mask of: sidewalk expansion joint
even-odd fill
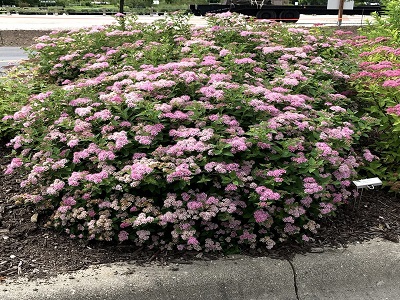
[[[293,272],[293,278],[294,284],[294,288],[297,300],[301,300],[300,299],[298,292],[297,276],[295,268],[291,260],[290,259],[286,259],[291,267]]]

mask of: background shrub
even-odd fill
[[[376,13],[372,14],[374,18],[373,22],[369,23],[369,26],[363,28],[362,32],[370,38],[385,37],[389,37],[391,42],[396,44],[400,42],[399,27],[400,29],[400,5],[399,1],[395,0],[382,0],[383,13],[379,14]]]
[[[355,49],[358,49],[360,70],[353,76],[355,88],[357,92],[354,99],[360,113],[367,113],[375,119],[370,121],[375,125],[367,142],[372,152],[381,158],[374,161],[363,169],[371,176],[377,176],[384,180],[384,184],[390,186],[392,191],[398,192],[400,188],[400,144],[398,106],[400,102],[400,95],[399,91],[400,83],[400,41],[399,37],[400,23],[400,3],[396,1],[385,1],[387,15],[375,16],[376,21],[373,25],[369,26],[367,31],[362,31],[365,35],[355,42]]]

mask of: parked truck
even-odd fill
[[[316,15],[338,15],[338,9],[328,9],[326,5],[299,5],[297,1],[290,4],[291,0],[225,0],[221,3],[213,4],[194,4],[190,5],[190,9],[193,14],[199,16],[205,15],[208,13],[213,13],[234,12],[255,17],[258,19],[268,19],[289,22],[297,22],[301,14]],[[364,5],[362,6],[354,6],[353,9],[344,9],[343,13],[350,15],[369,15],[373,12],[380,12],[382,9],[380,5]]]

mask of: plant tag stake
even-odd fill
[[[380,186],[382,185],[382,181],[377,177],[372,178],[364,179],[353,181],[353,183],[357,188],[357,190],[361,189],[361,191],[360,195],[358,199],[356,197],[353,208],[355,208],[355,207],[358,202],[358,209],[360,206],[361,200],[364,189],[366,188],[370,190],[372,190],[376,187],[374,186]]]
[[[356,185],[357,189],[363,188],[374,189],[375,186],[380,186],[382,185],[382,181],[379,178],[375,177],[373,178],[363,179],[352,182]]]

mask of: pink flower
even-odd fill
[[[70,61],[74,59],[75,57],[79,56],[78,53],[74,52],[76,53],[69,54],[62,56],[59,57],[59,60],[62,61]]]
[[[106,109],[103,110],[95,113],[92,118],[91,118],[89,119],[99,119],[104,120],[102,121],[108,120],[112,118],[112,114],[110,110]]]
[[[202,207],[204,205],[200,202],[196,201],[191,201],[187,203],[187,205],[188,209],[192,210],[196,210]]]
[[[397,80],[387,80],[381,85],[384,87],[388,87],[395,88],[400,86],[400,79],[395,79]]]
[[[335,208],[332,203],[326,203],[322,202],[321,204],[320,202],[320,210],[321,214],[328,214],[333,211],[335,210]]]
[[[303,179],[304,192],[308,194],[314,194],[322,191],[323,189],[323,187],[318,184],[314,178],[310,177],[307,177]]]
[[[23,163],[22,159],[18,158],[13,158],[11,162],[7,167],[6,172],[5,170],[5,174],[11,174],[14,170],[15,169],[23,165]]]
[[[68,184],[71,186],[78,186],[80,181],[86,177],[84,176],[88,173],[86,172],[72,172],[71,176],[68,179]]]
[[[97,63],[89,64],[84,68],[79,69],[82,71],[92,70],[108,68],[109,67],[109,63],[107,62],[95,62]]]
[[[338,170],[333,173],[334,175],[338,180],[347,179],[351,177],[352,171],[348,165],[347,164],[343,164],[339,166]]]
[[[248,145],[246,142],[246,138],[244,137],[235,137],[231,139],[227,139],[226,142],[227,143],[232,146],[231,151],[232,153],[236,153],[238,152],[245,151],[248,149]]]
[[[365,148],[363,155],[363,156],[367,161],[371,162],[377,157],[371,153],[370,150],[366,149]]]
[[[287,172],[285,171],[287,170],[281,169],[274,169],[276,170],[271,170],[267,172],[267,176],[276,177],[280,177]]]
[[[81,116],[81,117],[86,115],[90,113],[92,109],[92,107],[79,107],[75,109],[75,113],[80,116]]]
[[[214,66],[218,64],[219,63],[214,56],[205,56],[202,61],[201,65],[206,66]]]
[[[330,110],[337,112],[341,112],[345,113],[346,111],[347,110],[339,106],[332,106],[331,105]]]
[[[222,99],[224,95],[224,92],[221,90],[217,90],[215,87],[211,86],[204,86],[200,88],[200,91],[205,97],[210,98]]]
[[[294,234],[298,232],[300,228],[296,226],[291,223],[286,223],[284,228],[284,232],[290,234]]]
[[[281,51],[285,48],[282,46],[274,46],[270,47],[264,47],[262,50],[262,52],[265,54],[269,54],[277,51]]]
[[[254,213],[254,217],[256,222],[259,223],[261,223],[265,221],[269,218],[269,214],[263,210],[256,210]]]
[[[257,238],[256,234],[252,233],[251,234],[248,230],[244,230],[243,234],[242,234],[239,238],[241,242],[246,241],[246,240],[250,242],[255,242],[256,240],[256,236]]]
[[[152,223],[154,221],[154,217],[148,216],[147,217],[145,213],[140,213],[136,219],[135,219],[133,223],[133,227],[137,227],[141,225],[148,224]],[[144,234],[144,232],[139,230],[137,233],[138,235],[140,234]]]
[[[387,108],[386,112],[389,114],[393,114],[399,116],[400,116],[400,104],[398,104],[395,106]]]
[[[72,148],[78,145],[79,144],[79,140],[77,139],[73,139],[69,141],[68,140],[67,145]]]
[[[222,51],[221,49],[219,54],[222,58],[223,57],[230,53],[230,51],[226,49],[222,49]]]
[[[150,145],[152,143],[153,139],[153,137],[149,136],[145,136],[137,135],[134,137],[135,141],[136,141],[140,144],[145,145]]]
[[[68,161],[67,159],[62,159],[60,160],[59,160],[53,163],[54,164],[50,167],[54,170],[57,170],[65,167],[65,166]]]
[[[243,58],[241,59],[236,59],[235,58],[234,63],[239,64],[248,64],[255,63],[257,62],[250,58]]]
[[[108,176],[109,174],[105,171],[100,171],[102,172],[91,174],[87,174],[85,177],[86,180],[91,182],[98,183],[102,182],[104,178],[105,179],[109,177]]]
[[[143,130],[153,136],[155,136],[159,134],[165,127],[163,124],[159,123],[160,124],[151,125],[147,125],[143,127]]]
[[[47,188],[46,193],[49,195],[55,195],[64,188],[65,184],[65,182],[64,182],[59,179],[55,179],[53,183]]]
[[[337,156],[339,153],[335,150],[334,150],[326,143],[320,142],[318,142],[315,144],[318,149],[322,151],[322,153],[320,155],[324,157],[327,156]]]
[[[63,205],[68,206],[74,206],[76,204],[76,200],[73,197],[69,196],[68,197],[64,197],[62,203]]]
[[[322,140],[333,139],[351,139],[351,137],[354,132],[354,131],[349,128],[346,125],[345,127],[331,128],[326,129],[322,132],[320,136]]]
[[[178,110],[173,113],[170,112],[168,113],[163,114],[162,116],[167,118],[179,120],[185,120],[189,118],[189,114],[185,113],[182,112]]]
[[[85,159],[89,157],[90,155],[90,153],[88,149],[84,149],[83,151],[75,152],[73,155],[73,163],[77,163],[81,162],[82,159]]]
[[[188,241],[187,239],[187,244],[190,245],[199,245],[199,242],[195,237],[191,236],[193,237],[189,237]]]
[[[236,185],[231,183],[232,184],[228,184],[225,188],[225,191],[233,191],[237,190],[237,186]]]
[[[307,162],[308,160],[305,156],[303,152],[301,152],[297,154],[297,157],[292,157],[291,160],[299,164]]]
[[[293,208],[291,208],[288,212],[288,213],[297,218],[306,213],[306,210],[301,206],[297,206]]]
[[[189,165],[185,163],[182,164],[177,166],[174,172],[171,173],[167,175],[167,182],[172,182],[175,180],[190,180],[192,173],[189,168]]]
[[[101,161],[110,160],[114,160],[116,156],[115,155],[112,151],[101,150],[98,154],[98,159]]]
[[[90,130],[92,125],[90,123],[83,121],[79,119],[78,118],[75,122],[75,125],[73,130],[76,132],[81,132],[85,131]]]
[[[115,132],[107,138],[115,141],[115,145],[116,149],[120,149],[122,148],[129,143],[128,136],[127,138],[127,134],[125,131],[121,131],[119,132]]]
[[[271,189],[267,188],[264,186],[260,186],[255,189],[255,190],[258,195],[259,193],[260,199],[261,201],[276,200],[277,200],[280,198],[280,194],[272,191]]]
[[[136,163],[131,166],[131,178],[134,180],[139,181],[143,179],[144,177],[144,175],[146,175],[152,172],[154,170],[146,164],[144,163]]]
[[[38,43],[34,45],[34,46],[36,50],[40,50],[47,46],[48,46],[48,44],[42,43]]]
[[[69,206],[61,206],[59,207],[58,207],[57,211],[61,213],[65,213],[64,214],[69,210],[72,208]]]
[[[118,236],[118,240],[121,242],[128,240],[129,236],[129,233],[123,230],[119,232]]]

